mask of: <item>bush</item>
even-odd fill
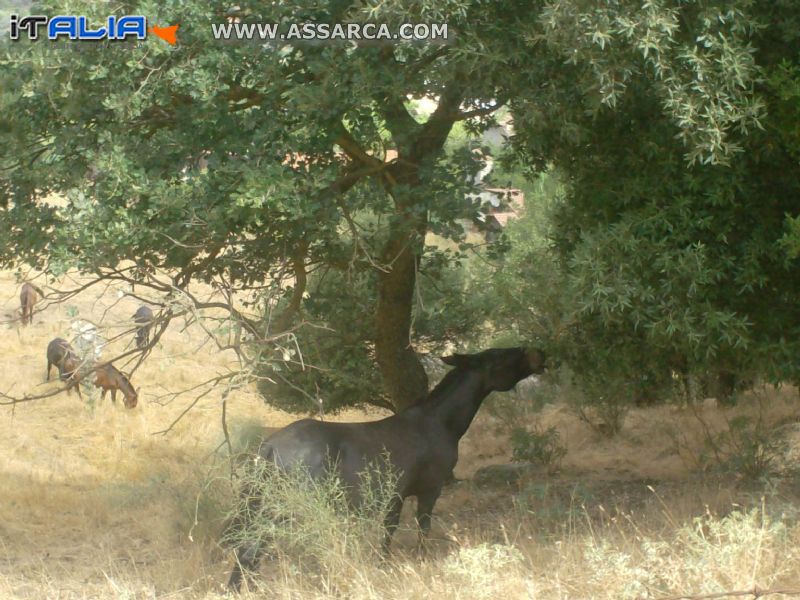
[[[778,469],[779,463],[786,450],[786,442],[777,436],[773,430],[765,425],[761,418],[752,419],[745,416],[738,416],[729,421],[727,430],[714,434],[708,433],[706,439],[706,450],[700,457],[702,464],[710,464],[723,471],[733,473],[745,479],[756,480],[771,477]]]
[[[352,489],[347,488],[332,469],[322,478],[313,478],[306,469],[300,468],[287,472],[274,468],[273,464],[262,459],[250,460],[241,474],[241,485],[248,493],[242,496],[228,517],[232,524],[222,541],[233,546],[264,545],[267,554],[276,557],[282,566],[302,573],[328,590],[337,588],[337,579],[348,567],[374,561],[384,534],[383,518],[396,496],[397,476],[384,456],[378,458],[361,474],[360,503],[354,507]]]
[[[259,391],[271,405],[290,412],[311,414],[319,412],[333,414],[347,407],[378,403],[387,400],[382,395],[380,374],[375,363],[372,348],[368,341],[374,337],[372,319],[364,317],[372,312],[371,274],[357,273],[330,272],[310,277],[309,286],[315,287],[315,294],[304,302],[304,319],[310,323],[296,330],[293,339],[275,352],[262,357],[258,385]]]
[[[575,374],[567,366],[562,366],[553,378],[560,391],[561,396],[570,407],[575,411],[579,418],[600,434],[609,437],[616,435],[622,428],[625,417],[635,398],[635,386],[621,377],[610,376],[606,379],[594,373],[579,375]]]
[[[747,512],[733,511],[722,519],[707,514],[678,529],[671,540],[637,537],[638,548],[621,551],[604,539],[592,539],[586,544],[585,557],[591,573],[590,578],[599,593],[596,597],[635,598],[668,596],[678,590],[691,590],[696,597],[723,596],[723,592],[753,588],[767,589],[780,578],[786,567],[785,549],[791,545],[786,524],[773,520],[760,509]]]
[[[551,470],[556,470],[568,450],[560,443],[560,435],[557,429],[553,427],[543,430],[537,427],[532,430],[524,427],[517,427],[512,430],[511,436],[513,451],[513,461],[524,461],[542,465]]]
[[[498,572],[520,566],[523,562],[523,556],[515,547],[511,546],[484,543],[472,548],[463,548],[448,557],[443,563],[442,568],[451,586],[455,583],[460,583],[460,589],[471,590],[471,597],[480,598],[494,598],[501,589],[503,579],[498,576]]]

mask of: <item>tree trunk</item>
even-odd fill
[[[384,119],[397,147],[398,155],[384,174],[385,183],[395,202],[396,218],[390,222],[389,238],[382,252],[382,264],[386,270],[379,272],[377,313],[376,311],[376,357],[383,379],[385,388],[397,410],[400,411],[424,399],[428,392],[428,377],[411,343],[411,321],[418,263],[423,251],[425,235],[427,231],[427,213],[423,200],[426,188],[420,177],[420,165],[433,161],[442,150],[455,120],[463,97],[462,81],[456,79],[442,93],[436,109],[424,125],[419,126],[404,108],[403,99],[389,95],[380,99]]]
[[[428,380],[427,375],[410,341],[411,324],[417,267],[427,226],[426,217],[409,210],[409,204],[399,199],[397,203],[400,214],[391,226],[389,238],[383,250],[381,261],[386,270],[379,271],[378,298],[376,317],[376,357],[383,379],[385,389],[397,410],[401,411],[425,398],[428,391]]]

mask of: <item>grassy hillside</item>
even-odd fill
[[[568,450],[558,473],[533,472],[510,485],[472,481],[478,467],[510,461],[508,406],[524,406],[524,397],[512,393],[490,400],[463,441],[456,476],[465,480],[447,489],[436,508],[433,551],[425,562],[415,558],[411,508],[407,506],[393,559],[384,565],[366,556],[362,562],[323,562],[309,574],[289,555],[264,568],[264,586],[277,597],[418,598],[631,598],[784,586],[800,588],[800,536],[797,479],[787,476],[766,488],[696,472],[707,431],[723,431],[736,415],[755,415],[759,405],[752,397],[735,410],[722,412],[711,400],[693,410],[663,407],[632,410],[619,437],[603,439],[562,404],[548,405],[539,417],[541,425],[557,427]],[[216,542],[232,490],[226,476],[219,389],[207,395],[166,434],[162,434],[195,397],[170,397],[232,367],[235,356],[215,350],[200,327],[174,323],[132,381],[141,390],[138,408],[128,410],[84,386],[85,400],[65,394],[0,409],[0,598],[202,598],[220,595],[231,557]],[[92,288],[70,302],[36,313],[33,326],[21,329],[15,319],[19,286],[12,272],[0,272],[0,320],[6,321],[0,337],[0,391],[17,396],[56,389],[59,382],[45,383],[45,347],[54,336],[72,338],[71,322],[77,318],[97,323],[108,338],[127,329],[138,304],[115,288]],[[250,387],[230,395],[228,421],[233,439],[287,424],[297,417],[268,408]],[[800,447],[790,436],[798,406],[796,390],[767,391],[766,426],[786,432],[793,452]],[[128,335],[104,349],[104,358],[122,351],[133,337]],[[348,412],[336,420],[367,420],[381,415]]]

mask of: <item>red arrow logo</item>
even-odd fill
[[[166,27],[159,27],[155,26],[151,27],[149,31],[153,34],[162,39],[166,41],[171,45],[175,45],[177,40],[176,36],[176,32],[179,26],[180,25],[173,25]]]

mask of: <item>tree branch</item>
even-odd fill
[[[301,306],[307,283],[307,276],[305,262],[308,251],[308,242],[301,240],[292,257],[292,263],[295,281],[291,299],[288,305],[274,321],[273,325],[270,329],[276,333],[282,333],[288,328]]]
[[[488,115],[494,112],[506,104],[507,100],[505,98],[504,100],[498,101],[493,105],[471,110],[469,111],[457,112],[454,120],[459,121]]]
[[[405,148],[410,140],[417,134],[421,127],[406,109],[403,97],[395,95],[394,89],[375,94],[374,98],[378,106],[378,110],[386,124],[398,149]],[[384,64],[391,63],[390,68],[400,69],[406,67],[397,61],[392,47],[381,49],[380,56]]]
[[[751,590],[740,590],[706,594],[692,595],[678,595],[658,598],[657,600],[708,600],[721,599],[735,597],[751,597],[755,599],[771,595],[800,596],[800,589],[762,589],[755,587]]]
[[[410,74],[414,75],[418,73],[441,57],[447,54],[450,48],[449,46],[441,45],[431,52],[415,62],[410,64]]]
[[[224,242],[217,242],[211,246],[206,257],[201,260],[196,264],[186,266],[174,279],[176,287],[186,287],[194,274],[207,268],[217,257],[224,246]]]
[[[461,81],[453,81],[442,92],[438,106],[424,125],[414,141],[411,148],[410,157],[417,161],[427,158],[431,154],[440,150],[449,134],[458,114],[458,108],[463,101],[464,85]]]
[[[340,120],[335,127],[335,132],[338,134],[333,144],[339,145],[352,160],[366,166],[376,166],[384,164],[379,159],[367,153],[347,129]]]

